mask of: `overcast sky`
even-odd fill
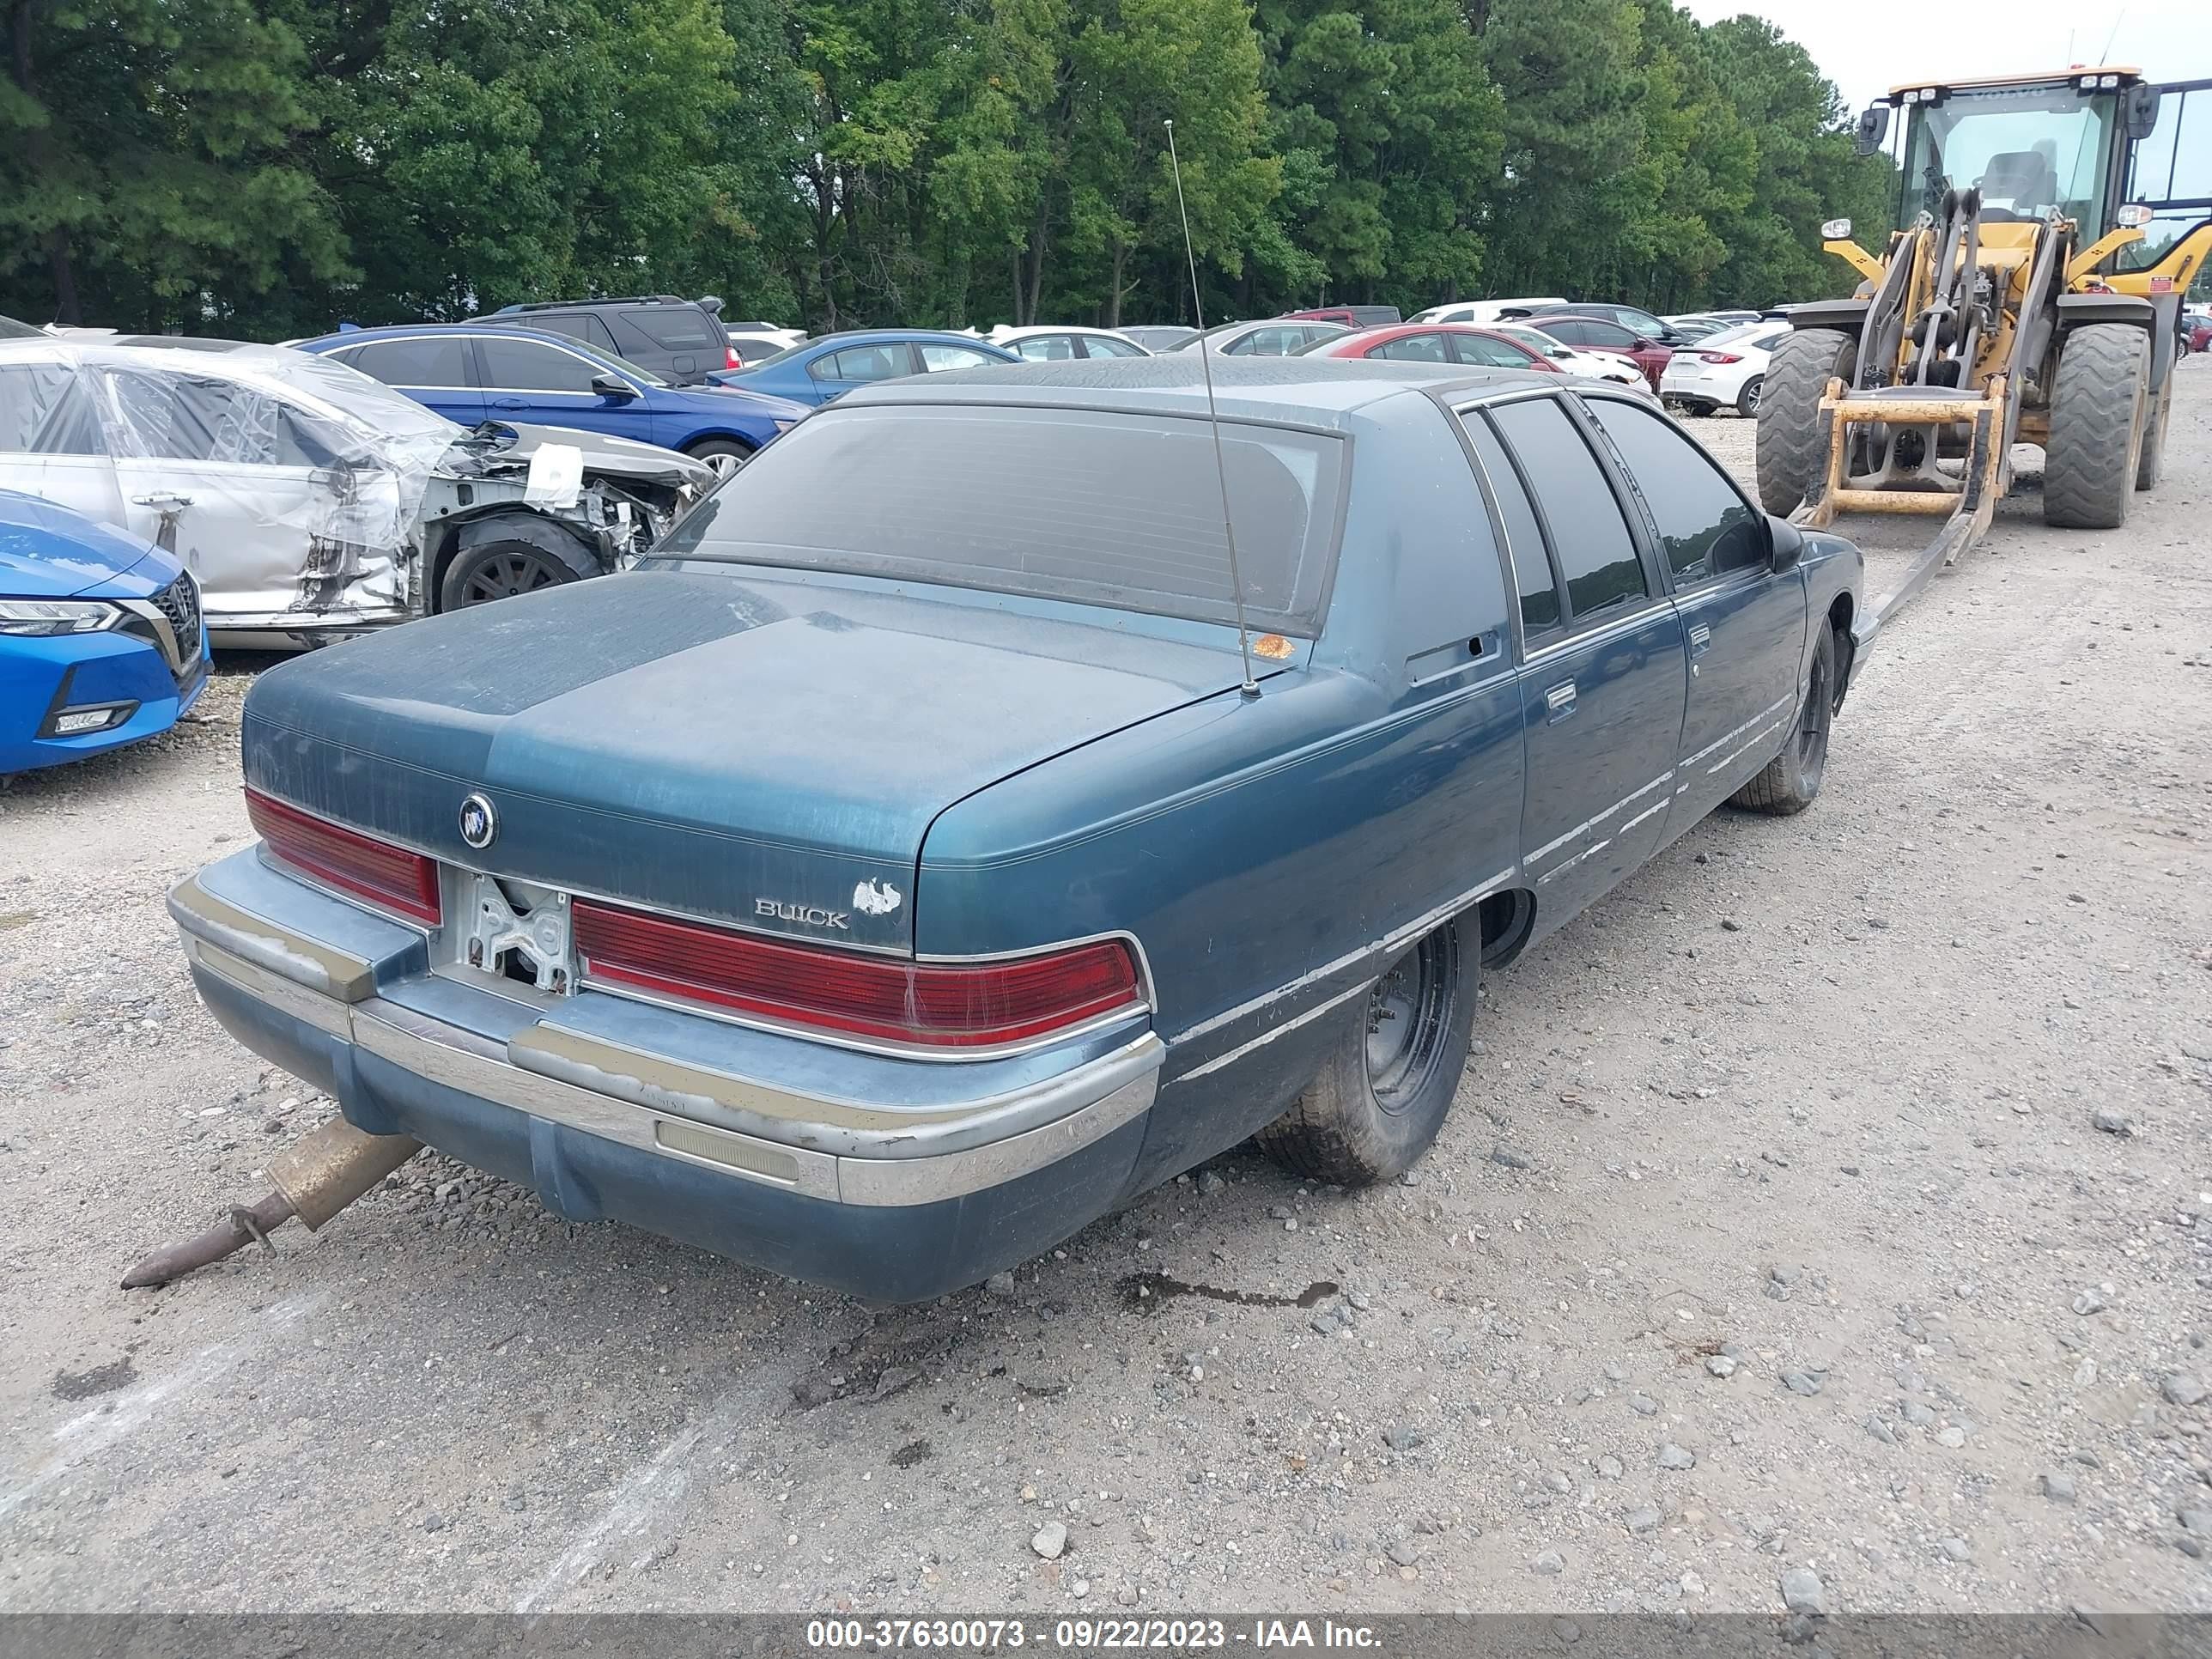
[[[2138,67],[2153,81],[2212,78],[2212,3],[2206,0],[2105,0],[2090,6],[2051,0],[1686,0],[1686,9],[1702,22],[1750,12],[1770,21],[1806,49],[1854,112],[1893,86],[1911,80],[2038,71],[2081,63],[2109,62]]]

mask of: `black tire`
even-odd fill
[[[1730,805],[1775,816],[1790,816],[1804,811],[1819,794],[1825,772],[1825,762],[1837,699],[1838,651],[1834,633],[1823,618],[1805,694],[1780,750],[1762,771],[1730,797]]]
[[[2080,529],[2113,529],[2124,525],[2136,481],[2144,438],[2149,338],[2145,331],[2126,324],[2092,324],[2070,331],[2062,340],[2051,398],[2043,495],[2045,522],[2053,526]]]
[[[1254,1137],[1261,1151],[1293,1172],[1314,1180],[1346,1186],[1370,1185],[1402,1174],[1431,1146],[1450,1107],[1470,1047],[1480,969],[1473,933],[1455,920],[1435,928],[1394,962],[1359,1004],[1358,1012],[1306,1090],[1285,1114]]]
[[[717,456],[732,457],[741,465],[750,459],[755,452],[751,447],[738,441],[715,439],[701,441],[683,452],[695,459],[708,461]]]
[[[599,573],[580,548],[559,553],[539,542],[514,538],[484,542],[457,553],[440,584],[440,610],[447,611],[565,583]]]
[[[1739,415],[1747,418],[1756,418],[1762,399],[1762,391],[1765,376],[1753,376],[1740,392],[1735,405]]]
[[[1824,477],[1828,455],[1819,428],[1818,407],[1830,378],[1840,376],[1848,383],[1854,374],[1856,341],[1837,329],[1805,329],[1787,334],[1772,349],[1757,409],[1756,471],[1761,504],[1768,513],[1784,517],[1800,507],[1813,485]]]
[[[2146,493],[2155,487],[2161,475],[2163,453],[2174,395],[2173,371],[2170,367],[2166,384],[2154,397],[2151,412],[2148,417],[2135,479],[2135,489]]]

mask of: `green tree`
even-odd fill
[[[198,330],[252,305],[295,276],[326,280],[345,270],[344,243],[328,195],[291,148],[313,122],[301,40],[289,26],[243,0],[111,0],[91,9],[57,0],[9,0],[9,74],[0,84],[0,277],[9,307],[33,317],[152,328],[179,325]]]

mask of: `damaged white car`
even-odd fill
[[[44,496],[174,550],[198,580],[209,629],[222,643],[306,644],[625,567],[644,554],[716,481],[708,465],[643,443],[563,429],[496,423],[466,429],[343,363],[287,349],[210,340],[120,336],[94,342],[52,338],[0,340],[0,486]]]

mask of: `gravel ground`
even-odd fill
[[[1719,814],[1487,990],[1478,1051],[1437,1149],[1405,1183],[1356,1194],[1302,1185],[1239,1151],[986,1288],[891,1311],[806,1290],[611,1225],[570,1228],[522,1193],[426,1154],[338,1222],[154,1294],[115,1288],[138,1254],[262,1193],[260,1163],[331,1108],[235,1046],[196,1005],[160,902],[166,885],[243,838],[234,722],[252,664],[218,678],[201,721],[121,757],[20,781],[0,797],[0,1606],[11,1609],[1673,1609],[1778,1612],[1813,1578],[1829,1611],[2212,1607],[2212,592],[2203,561],[2212,495],[2212,362],[2187,362],[2164,485],[2122,533],[2047,531],[2032,491],[2006,504],[1996,534],[1888,629],[1838,726],[1821,802],[1796,821]],[[1750,423],[1716,418],[1694,429],[1747,472]],[[1858,522],[1887,568],[1923,526]]]

